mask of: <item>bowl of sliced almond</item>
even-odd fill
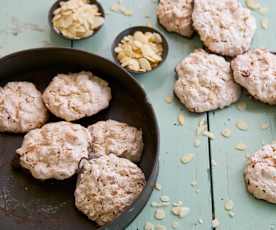
[[[104,23],[105,17],[104,10],[100,3],[95,0],[57,0],[52,6],[49,11],[48,19],[50,27],[55,33],[64,38],[72,40],[80,40],[91,37],[99,31],[102,27]]]
[[[121,66],[129,72],[137,74],[149,72],[155,69],[161,65],[165,60],[167,56],[168,52],[168,43],[166,39],[160,32],[153,28],[144,26],[135,26],[127,29],[120,33],[115,39],[112,46],[112,52],[114,60]]]

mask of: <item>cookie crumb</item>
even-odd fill
[[[243,111],[246,110],[247,106],[246,102],[242,101],[238,103],[237,106],[237,107],[239,111]]]
[[[196,147],[196,148],[200,146],[201,142],[199,138],[196,138],[194,141],[194,147]]]
[[[217,162],[213,159],[211,160],[211,164],[214,168],[215,167],[217,166]]]
[[[155,186],[154,187],[155,190],[161,191],[162,187],[160,183],[156,182]]]
[[[209,131],[204,131],[203,134],[205,136],[212,140],[215,139],[215,134]]]
[[[267,30],[269,26],[269,22],[268,18],[263,18],[260,23],[261,23],[261,27],[265,30]]]
[[[183,218],[189,214],[190,210],[190,208],[188,207],[173,207],[171,210],[171,211],[174,215],[180,217],[178,218]]]
[[[269,123],[262,123],[260,126],[261,129],[268,129],[269,127]]]
[[[170,202],[170,197],[166,195],[164,195],[160,197],[160,200],[163,202]]]
[[[229,211],[228,214],[232,219],[235,215],[236,214],[232,211]]]
[[[172,205],[176,207],[182,206],[183,204],[183,202],[181,201],[176,201],[178,202],[174,202]]]
[[[174,222],[173,221],[171,225],[173,229],[177,229],[178,223],[179,222],[175,221]]]
[[[166,230],[166,227],[163,225],[159,225],[159,224],[155,226],[155,230]]]

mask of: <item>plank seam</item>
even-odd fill
[[[212,162],[211,145],[211,140],[212,139],[208,138],[208,144],[209,160],[209,171],[210,183],[211,197],[212,213],[212,219],[216,218],[215,217],[215,210],[214,199],[214,195],[213,178]],[[208,131],[211,131],[210,125],[209,112],[207,112],[207,125]],[[213,229],[215,229],[214,227]]]

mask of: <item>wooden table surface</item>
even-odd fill
[[[190,113],[175,99],[172,104],[167,104],[164,100],[166,96],[171,95],[175,78],[174,68],[179,61],[202,44],[196,35],[191,40],[166,32],[157,25],[155,14],[156,2],[149,0],[123,0],[124,5],[133,10],[133,16],[128,17],[109,11],[115,0],[100,0],[104,7],[107,14],[106,22],[102,30],[92,38],[82,41],[71,42],[58,37],[50,31],[47,19],[48,10],[54,1],[50,0],[11,0],[1,2],[0,13],[0,57],[18,50],[36,47],[54,46],[71,47],[88,51],[111,59],[111,45],[113,40],[118,33],[128,27],[138,25],[146,25],[150,19],[154,27],[162,31],[168,40],[170,49],[166,62],[158,69],[148,74],[136,76],[136,78],[145,89],[153,105],[157,115],[161,133],[160,172],[158,180],[162,187],[162,191],[154,191],[150,200],[144,210],[128,228],[130,230],[142,230],[146,221],[156,224],[163,224],[170,230],[173,220],[178,222],[178,229],[212,229],[211,222],[214,215],[221,222],[218,229],[229,230],[269,230],[276,229],[276,206],[255,199],[246,192],[243,179],[243,170],[247,154],[254,152],[264,144],[270,143],[276,139],[276,114],[275,107],[266,105],[252,100],[244,94],[240,100],[247,104],[246,111],[238,111],[236,104],[225,109],[198,115]],[[276,0],[261,0],[269,9],[268,17],[270,25],[266,31],[260,27],[260,20],[265,17],[254,13],[257,19],[258,27],[252,47],[265,47],[276,51]],[[158,201],[160,195],[168,195],[172,201],[182,200],[191,210],[190,214],[183,219],[179,219],[170,213],[170,208],[165,208],[166,218],[160,222],[154,219],[154,209],[150,205],[152,201]],[[207,121],[209,129],[217,136],[214,140],[210,140],[206,137],[202,137],[200,146],[194,148],[195,130],[199,122],[203,118]],[[230,217],[224,209],[224,203],[226,199],[231,199],[234,203],[234,217]],[[179,158],[186,153],[193,153],[195,157],[189,164],[184,165],[180,163]],[[248,131],[240,131],[234,125],[239,119],[247,122],[249,126]],[[225,128],[230,128],[233,135],[227,139],[222,137],[220,133]],[[236,151],[234,146],[239,143],[248,144],[248,149],[244,151]],[[185,126],[178,125],[177,118],[181,111],[185,116]],[[266,130],[259,127],[264,123],[268,122],[269,126]],[[191,182],[196,182],[198,186],[191,186]],[[204,222],[197,224],[200,218]]]

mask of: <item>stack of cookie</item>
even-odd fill
[[[75,201],[76,207],[99,225],[103,225],[111,221],[125,210],[143,190],[145,183],[145,177],[142,171],[134,162],[139,162],[143,151],[143,144],[142,131],[125,123],[111,120],[101,121],[91,125],[87,128],[72,122],[88,116],[91,116],[108,107],[112,97],[110,88],[107,82],[89,72],[83,71],[79,73],[59,74],[53,78],[43,94],[31,82],[11,82],[0,88],[0,132],[26,133],[21,147],[16,150],[20,165],[31,173],[34,178],[41,180],[51,179],[62,180],[67,179],[79,172],[75,195]],[[49,114],[48,110],[57,117],[66,120],[46,124]]]
[[[239,99],[241,92],[241,87],[245,88],[251,96],[258,100],[271,105],[276,105],[276,56],[267,50],[262,48],[250,49],[250,45],[256,29],[256,22],[250,11],[242,6],[238,0],[160,0],[157,10],[157,15],[159,23],[169,32],[174,32],[186,37],[191,37],[194,31],[198,33],[200,38],[204,45],[205,49],[197,49],[193,52],[176,66],[176,71],[178,78],[175,84],[174,91],[179,100],[192,112],[205,112],[225,107],[235,102]],[[275,196],[276,154],[276,145],[267,145],[250,157],[245,171],[245,175],[248,191],[258,198],[266,200],[276,204]]]

